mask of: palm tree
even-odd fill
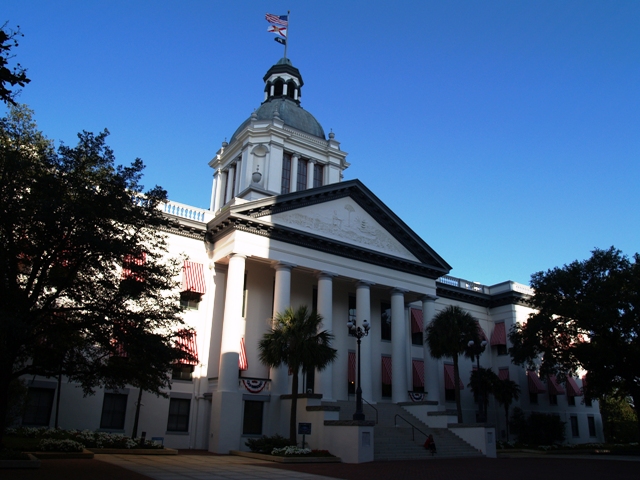
[[[296,431],[296,415],[298,392],[298,373],[301,368],[306,369],[314,368],[321,370],[334,361],[338,351],[330,347],[334,336],[325,330],[319,331],[322,324],[322,316],[314,311],[310,312],[304,304],[295,311],[290,306],[282,313],[277,313],[274,320],[272,329],[263,336],[258,345],[260,352],[259,358],[262,363],[271,367],[286,365],[293,374],[289,438],[293,444],[297,444]]]
[[[455,394],[458,422],[462,424],[462,411],[460,397],[460,392],[458,386],[460,382],[458,363],[459,356],[463,354],[471,358],[468,347],[469,341],[473,340],[476,344],[480,343],[477,323],[472,315],[458,306],[449,306],[437,313],[425,331],[425,341],[429,347],[431,356],[436,359],[447,357],[453,358]]]
[[[519,399],[520,393],[520,386],[515,382],[508,379],[496,379],[493,386],[492,394],[498,403],[504,406],[505,410],[506,430],[507,440],[509,437],[509,409],[512,402]]]
[[[489,395],[493,393],[495,384],[499,379],[497,375],[489,368],[487,369],[480,367],[480,368],[472,371],[470,378],[470,382],[468,385],[472,391],[476,402],[481,403],[482,409],[482,415],[480,421],[487,421],[488,405]],[[478,401],[482,399],[482,403]]]

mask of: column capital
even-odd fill
[[[310,159],[307,159],[307,162],[310,164],[315,164],[316,162],[316,160],[312,158],[308,158]]]
[[[230,253],[228,256],[229,259],[234,258],[240,258],[245,259],[247,258],[245,254],[237,253]]]
[[[301,156],[301,154],[297,152],[293,152],[291,155],[292,159],[299,159]]]
[[[365,287],[370,287],[376,285],[374,282],[370,282],[365,280],[358,280],[355,282],[356,286],[356,287],[367,286]]]
[[[432,295],[424,294],[426,295],[421,296],[420,299],[423,302],[436,301],[439,297]]]
[[[397,287],[392,287],[391,290],[391,295],[403,294],[401,295],[403,295],[407,293],[408,291],[409,290]]]
[[[275,261],[271,262],[271,265],[276,271],[281,270],[290,270],[296,267],[297,265],[286,262],[278,261]]]
[[[339,275],[332,272],[324,271],[319,271],[315,274],[318,279],[323,278],[328,278],[330,279]]]

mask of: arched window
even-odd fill
[[[291,80],[287,82],[288,89],[287,90],[287,97],[293,99],[295,99],[295,93],[296,85],[294,81],[292,80]]]
[[[282,79],[278,78],[274,83],[274,96],[277,97],[282,96],[283,94],[284,87],[284,83]]]

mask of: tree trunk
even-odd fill
[[[463,423],[460,393],[459,385],[460,381],[458,363],[458,357],[457,355],[453,357],[454,367],[454,388],[456,404],[457,411],[458,423]]]
[[[297,417],[297,410],[298,388],[298,369],[294,370],[293,369],[292,390],[291,406],[290,419],[290,433],[289,431],[290,441],[295,445],[297,445],[297,433],[296,429]]]
[[[506,432],[506,440],[509,441],[509,405],[507,404],[505,404],[505,408]]]
[[[137,434],[139,419],[141,404],[141,399],[143,390],[144,389],[140,388],[136,406],[136,410],[135,415],[133,429],[131,438],[134,440],[137,438]]]
[[[60,404],[62,376],[62,366],[61,366],[58,377],[57,381],[56,404],[56,412],[55,417],[54,428],[57,429],[59,428],[59,416]]]
[[[0,373],[0,443],[1,446],[6,426],[6,422],[8,410],[9,390],[9,385],[12,379],[11,372],[11,367],[4,369]]]

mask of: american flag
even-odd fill
[[[248,369],[248,362],[246,354],[245,343],[245,342],[244,338],[241,338],[240,344],[239,361],[239,365],[238,363],[239,370],[240,370],[244,371]]]
[[[265,16],[265,17],[267,21],[273,24],[284,26],[288,26],[288,15],[276,15],[268,13]]]

